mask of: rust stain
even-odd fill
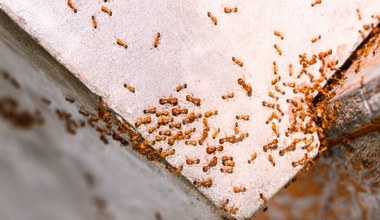
[[[352,168],[357,171],[361,170],[362,166],[362,163],[360,159],[355,159],[350,162]]]
[[[297,217],[293,212],[293,211],[289,206],[287,203],[283,204],[275,200],[271,200],[269,204],[268,205],[269,211],[265,212],[261,210],[261,211],[258,212],[256,216],[251,219],[252,220],[266,220],[273,219],[273,217],[271,217],[270,212],[272,208],[275,209],[276,212],[281,213],[285,220],[286,219],[297,219]]]
[[[297,184],[290,184],[286,191],[294,198],[300,198],[306,196],[315,196],[320,195],[323,191],[323,185],[316,183],[313,178],[312,173],[313,172],[308,172],[306,176],[297,180]]]

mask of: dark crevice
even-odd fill
[[[332,75],[330,79],[328,79],[326,84],[324,87],[324,91],[330,92],[345,79],[344,77],[346,72],[358,58],[362,55],[358,52],[362,50],[362,49],[366,47],[370,40],[379,35],[380,23],[376,26],[375,26],[365,39],[361,42],[348,58],[336,72]],[[314,106],[317,106],[317,103],[321,102],[323,100],[331,98],[332,97],[327,97],[322,93],[320,93],[315,97],[313,102]]]

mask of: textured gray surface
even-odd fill
[[[367,56],[362,56],[353,63],[350,68],[346,71],[345,76],[346,78],[343,85],[338,86],[335,90],[337,95],[328,102],[332,107],[335,101],[338,101],[339,105],[336,112],[337,118],[337,124],[327,131],[329,138],[333,138],[342,135],[346,133],[350,133],[357,129],[369,124],[370,121],[379,117],[380,117],[380,55],[379,51],[380,41],[380,37],[378,36],[373,40],[375,45],[366,50]],[[357,71],[358,67],[361,68],[359,72]]]
[[[269,203],[269,211],[259,214],[256,220],[288,220],[299,219],[318,220],[322,219],[333,220],[354,220],[359,219],[378,220],[380,213],[380,162],[379,164],[380,152],[379,143],[380,131],[372,132],[353,140],[335,145],[320,158],[309,172],[299,176],[296,181],[273,197]]]

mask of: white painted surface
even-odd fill
[[[131,123],[142,117],[142,109],[151,106],[159,106],[158,101],[160,97],[173,95],[180,98],[180,105],[196,112],[202,112],[212,109],[218,109],[218,116],[210,119],[211,131],[219,126],[222,130],[221,136],[232,134],[236,114],[250,114],[251,121],[238,123],[240,130],[249,132],[249,137],[239,144],[225,145],[222,155],[232,155],[236,164],[233,175],[220,173],[220,158],[217,166],[208,173],[202,172],[202,167],[214,155],[207,155],[203,146],[192,147],[179,143],[174,146],[176,154],[167,159],[172,165],[178,166],[184,163],[186,156],[199,158],[202,163],[198,166],[185,166],[182,174],[191,181],[197,178],[211,178],[215,181],[212,188],[200,190],[217,205],[228,198],[231,204],[239,207],[236,217],[241,218],[251,216],[261,204],[258,193],[264,193],[268,198],[279,190],[299,169],[291,167],[291,162],[302,157],[305,152],[299,149],[282,157],[278,156],[278,151],[274,151],[273,156],[277,166],[272,167],[261,147],[273,138],[273,131],[264,123],[271,112],[266,108],[262,107],[261,102],[271,100],[267,95],[273,75],[272,70],[272,62],[277,61],[282,81],[295,81],[302,83],[308,81],[306,77],[299,79],[289,78],[287,68],[289,62],[293,64],[295,74],[300,70],[298,55],[304,53],[311,54],[332,49],[334,54],[329,58],[338,60],[341,65],[362,40],[357,30],[362,29],[362,25],[370,22],[372,14],[380,11],[380,3],[376,1],[334,1],[311,7],[309,1],[240,1],[236,2],[212,1],[181,2],[175,1],[123,1],[107,3],[80,1],[74,1],[78,8],[78,13],[74,14],[64,1],[47,3],[43,1],[3,0],[1,6],[7,13],[94,92],[99,95],[104,96],[109,106]],[[288,145],[292,140],[283,135],[290,121],[287,114],[279,125],[282,135],[279,142],[280,149]],[[248,98],[236,81],[240,76],[253,86],[253,95]],[[200,109],[185,101],[186,94],[193,94],[203,100]],[[286,95],[280,97],[279,103],[283,109],[288,110],[286,99],[296,97],[290,90],[286,90]],[[152,43],[156,32],[162,33],[162,38],[158,49],[152,49]],[[223,6],[237,6],[240,10],[235,14],[223,14]],[[247,192],[236,194],[232,192],[232,185],[246,185]],[[244,67],[240,68],[231,61],[232,55],[244,60]],[[188,89],[178,94],[173,90],[180,83],[187,83]],[[218,25],[214,27],[206,13],[211,11],[218,19]],[[129,46],[127,50],[116,45],[116,38],[122,38]],[[136,86],[136,93],[132,94],[123,87],[124,82]],[[236,97],[232,100],[224,101],[220,96],[233,91]],[[253,164],[246,164],[252,152],[258,152],[258,157]],[[105,5],[113,11],[112,17],[100,11],[101,5]],[[91,22],[91,15],[96,15],[99,27],[94,31]],[[272,45],[277,43],[284,53],[279,57]],[[143,126],[138,129],[148,140],[152,138]],[[273,35],[274,30],[282,31],[284,37],[284,41]],[[309,40],[321,34],[322,39],[313,45]],[[318,67],[309,67],[309,71],[318,76]],[[198,132],[202,132],[202,121],[195,123]],[[358,21],[356,9],[360,9],[363,19]],[[206,145],[216,145],[212,139],[207,139]],[[316,155],[316,148],[309,156]]]

